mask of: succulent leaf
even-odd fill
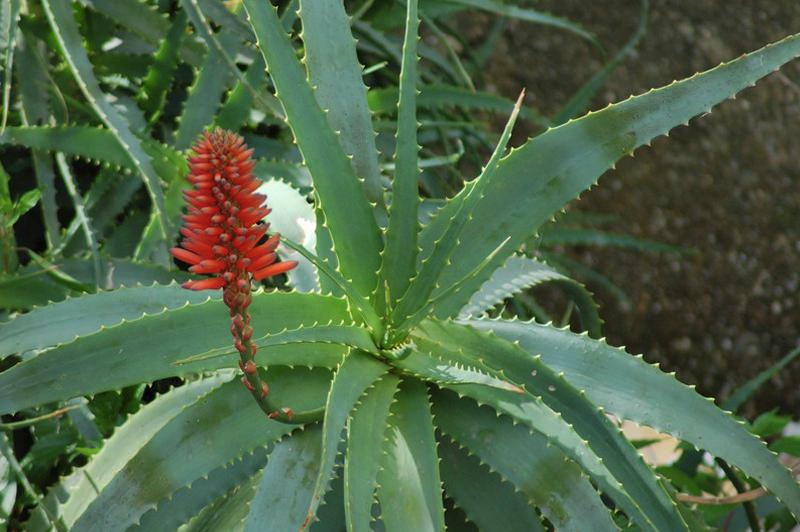
[[[303,27],[303,40],[305,47],[305,61],[309,80],[314,89],[314,94],[321,108],[327,110],[327,119],[332,129],[338,132],[339,140],[345,153],[353,158],[351,162],[356,176],[360,178],[368,201],[382,210],[384,200],[371,115],[366,102],[367,89],[363,81],[362,69],[356,54],[356,42],[351,33],[349,18],[341,2],[323,2],[303,0],[300,4],[300,11]]]
[[[451,442],[445,437],[439,437],[440,470],[446,492],[466,514],[468,518],[482,530],[498,529],[511,532],[540,532],[544,530],[535,508],[529,504],[527,497],[523,497],[514,485],[507,481],[473,455]],[[438,410],[437,402],[434,398],[434,411]]]
[[[323,432],[320,424],[315,424],[276,445],[263,472],[257,491],[250,504],[244,527],[245,531],[278,530],[301,530],[304,526],[304,519],[313,494],[317,477],[314,473],[322,469],[320,464]]]
[[[644,527],[651,526],[658,530],[680,530],[685,526],[678,512],[675,502],[669,498],[657,478],[615,424],[577,388],[538,359],[515,345],[493,335],[479,332],[472,328],[445,323],[426,324],[414,338],[421,347],[425,340],[434,344],[428,350],[448,353],[451,358],[464,364],[472,364],[491,375],[506,377],[524,388],[528,393],[541,398],[545,404],[560,415],[588,445],[627,492],[635,495],[649,522],[638,523]]]
[[[440,430],[452,439],[444,438],[440,440],[445,459],[459,455],[458,446],[466,448],[492,470],[512,483],[532,504],[541,509],[543,514],[557,530],[617,530],[597,492],[575,463],[569,460],[557,447],[550,444],[547,437],[519,424],[514,425],[509,418],[500,417],[490,408],[477,408],[448,391],[435,395],[434,408]]]
[[[143,180],[148,191],[153,205],[153,211],[159,222],[162,237],[166,237],[170,225],[165,210],[163,192],[150,159],[142,147],[140,140],[133,134],[130,125],[124,117],[106,98],[100,87],[82,43],[80,34],[71,9],[71,5],[63,2],[51,0],[42,0],[48,19],[61,49],[74,76],[84,95],[89,101],[100,118],[113,134],[128,156]]]
[[[509,341],[518,342],[522,349],[541,356],[541,361],[556,372],[563,372],[565,379],[583,391],[589,400],[623,419],[628,419],[692,443],[733,464],[757,479],[782,500],[796,515],[800,515],[800,487],[784,467],[780,465],[762,442],[747,432],[745,428],[714,405],[712,400],[704,398],[672,377],[645,362],[641,357],[634,357],[617,348],[562,330],[540,324],[501,321],[473,320],[468,323],[481,330],[492,331]]]
[[[475,316],[479,316],[504,300],[526,289],[546,283],[553,283],[561,287],[576,304],[583,328],[594,338],[601,337],[601,321],[597,305],[589,291],[581,284],[552,268],[542,261],[522,256],[512,255],[500,269],[495,270],[490,279],[485,282],[478,292],[473,294],[469,302],[460,312],[460,319]]]
[[[206,477],[199,479],[190,485],[178,490],[167,500],[161,501],[158,506],[142,515],[137,525],[129,529],[144,532],[172,532],[191,520],[193,525],[197,525],[199,520],[191,519],[209,507],[213,508],[215,500],[220,494],[227,495],[229,491],[239,488],[239,493],[245,491],[245,486],[256,476],[260,479],[260,473],[267,464],[269,452],[273,450],[269,445],[256,449],[251,453],[246,453],[239,459],[230,464],[223,465],[210,472]],[[241,493],[233,498],[242,499],[245,504],[251,502]]]
[[[253,0],[243,0],[277,94],[285,110],[288,121],[305,161],[313,177],[317,201],[325,216],[325,226],[329,229],[339,266],[345,277],[351,280],[358,291],[364,296],[371,294],[376,286],[382,244],[377,224],[348,157],[342,148],[315,96],[274,8],[269,3]]]
[[[133,524],[147,510],[183,486],[208,474],[216,467],[230,462],[245,453],[279,439],[293,430],[294,426],[269,420],[260,421],[255,427],[253,421],[262,418],[259,408],[247,394],[243,393],[238,380],[232,380],[204,396],[199,401],[183,410],[147,442],[90,504],[75,523],[73,530],[97,530]],[[331,375],[325,370],[288,370],[284,368],[272,368],[269,372],[273,395],[281,397],[281,403],[291,403],[298,411],[319,408],[323,403],[324,385]]]
[[[388,374],[376,381],[364,393],[359,403],[350,415],[347,427],[347,446],[344,467],[344,483],[345,495],[344,504],[348,530],[355,532],[369,532],[372,519],[372,510],[377,479],[383,453],[384,430],[376,430],[376,427],[386,427],[391,405],[394,401],[400,381],[398,377]]]
[[[511,237],[486,271],[439,305],[434,315],[441,318],[454,316],[492,273],[534,230],[550,218],[570,200],[595,183],[600,176],[620,159],[642,145],[699,115],[709,111],[713,106],[734,95],[800,54],[800,35],[795,35],[705,72],[592,113],[541,134],[514,151],[499,164],[485,195],[464,230],[470,237],[470,245],[459,247],[441,277],[439,292],[465,276],[505,239]],[[469,191],[468,186],[444,207],[420,235],[421,258],[429,256]]]
[[[323,427],[322,452],[319,462],[319,471],[301,529],[306,531],[312,522],[329,483],[334,468],[337,449],[349,415],[361,395],[390,368],[387,365],[373,357],[358,350],[351,350],[345,357],[334,377],[327,400]]]
[[[417,48],[419,19],[416,0],[407,0],[407,6],[398,102],[398,122],[396,135],[395,166],[388,226],[386,232],[386,246],[380,271],[381,286],[377,287],[379,292],[388,292],[388,305],[393,306],[407,290],[415,271],[419,226],[418,217],[419,195],[418,189],[419,173],[417,134]]]
[[[57,346],[0,374],[0,412],[12,412],[34,405],[112,389],[171,376],[236,366],[236,357],[213,357],[189,364],[175,364],[181,360],[210,350],[231,349],[225,308],[213,299],[120,323]],[[307,324],[349,321],[349,313],[344,301],[326,296],[294,293],[255,294],[250,311],[254,323],[258,324],[258,333],[277,332]],[[267,364],[281,358],[282,352],[289,357],[289,363],[301,365],[312,364],[321,357],[338,352],[339,346],[313,346],[301,344],[273,347],[260,361]],[[92,368],[92,372],[85,371],[86,366]],[[96,379],[97,374],[103,375],[103,379]]]
[[[405,378],[401,383],[396,402],[392,406],[387,431],[385,454],[382,469],[379,474],[378,500],[381,506],[381,518],[387,530],[444,530],[444,516],[438,454],[434,431],[434,421],[425,384],[413,378]]]

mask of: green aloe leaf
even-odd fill
[[[244,41],[255,43],[255,38],[249,26],[244,19],[241,12],[236,4],[228,5],[220,3],[215,0],[199,0],[198,4],[204,13],[219,26],[224,27],[239,34],[240,38]]]
[[[557,530],[617,530],[597,492],[576,464],[568,459],[556,446],[551,445],[546,436],[534,432],[520,424],[514,425],[510,419],[500,417],[490,408],[479,408],[449,392],[436,394],[434,401],[434,409],[439,429],[452,438],[453,442],[442,441],[440,445],[446,450],[445,458],[458,455],[455,443],[465,448],[502,477],[515,485],[533,506],[537,506]]]
[[[659,530],[682,530],[685,526],[675,503],[664,490],[653,472],[618,428],[598,406],[589,401],[581,391],[538,359],[515,345],[493,335],[482,333],[472,328],[448,323],[426,322],[415,337],[418,346],[428,344],[427,351],[447,352],[450,358],[465,364],[474,364],[477,368],[497,377],[502,376],[525,388],[527,392],[542,399],[544,403],[558,413],[581,436],[614,476],[626,492],[635,495],[635,500],[647,517],[647,521],[638,523],[645,528],[651,526]],[[632,515],[633,521],[641,521],[640,516]],[[619,501],[620,506],[629,501]]]
[[[742,425],[714,405],[712,400],[704,398],[682,383],[645,362],[641,357],[634,357],[617,348],[562,330],[533,323],[473,320],[469,324],[482,330],[492,331],[510,341],[516,342],[527,351],[541,356],[541,360],[554,371],[563,372],[565,379],[583,391],[591,401],[620,417],[655,429],[706,450],[741,469],[764,485],[785,503],[795,515],[800,515],[800,488],[789,473],[759,439],[749,434]]]
[[[408,0],[400,77],[398,108],[398,123],[396,135],[395,166],[392,200],[389,210],[389,220],[386,232],[386,242],[381,269],[381,286],[378,291],[387,290],[389,297],[387,303],[392,307],[407,290],[412,278],[415,274],[416,256],[418,249],[417,241],[419,229],[418,214],[419,199],[418,184],[420,171],[418,166],[417,119],[416,97],[417,93],[417,47],[419,20],[417,9],[417,0]]]
[[[438,457],[429,397],[425,384],[419,380],[406,378],[401,382],[397,400],[392,406],[387,431],[383,466],[378,477],[379,484],[377,493],[381,508],[382,519],[388,531],[399,530],[444,530],[444,515]]]
[[[167,18],[156,10],[151,4],[143,0],[132,0],[121,2],[117,0],[79,0],[81,4],[85,5],[111,19],[154,46],[158,46],[169,30],[170,24]],[[199,66],[202,62],[203,54],[203,45],[195,41],[187,39],[181,46],[181,58],[194,66]]]
[[[451,364],[447,361],[410,348],[405,348],[404,354],[393,361],[393,365],[412,375],[434,381],[439,385],[457,387],[467,385],[480,385],[500,390],[521,394],[523,390],[515,384],[503,378],[494,377],[471,366],[467,366],[457,362]]]
[[[471,190],[460,207],[455,213],[442,237],[434,245],[434,249],[430,256],[421,263],[419,271],[408,290],[399,301],[392,314],[392,320],[398,328],[409,328],[417,324],[408,318],[416,313],[418,321],[425,317],[419,310],[432,303],[429,297],[434,290],[443,271],[457,246],[462,243],[463,229],[485,193],[482,186],[489,181],[488,176],[494,173],[500,160],[506,151],[508,142],[512,133],[524,94],[524,91],[520,96],[510,116],[492,155],[483,170],[480,177],[468,185]]]
[[[325,223],[330,233],[340,268],[346,278],[352,280],[355,287],[364,296],[372,294],[377,285],[377,275],[380,265],[380,252],[382,244],[377,224],[348,158],[317,101],[274,8],[270,3],[257,0],[244,0],[244,4],[278,95],[284,107],[288,121],[306,164],[313,178],[317,202],[324,214]]]
[[[372,519],[372,509],[378,473],[383,455],[384,430],[379,429],[385,425],[400,382],[398,377],[388,374],[376,381],[366,391],[350,416],[347,428],[347,447],[344,468],[345,510],[348,530],[355,532],[369,532]]]
[[[190,383],[160,396],[145,406],[114,432],[112,436],[104,442],[103,450],[92,458],[89,464],[64,478],[57,487],[51,490],[44,503],[69,525],[73,524],[99,494],[140,451],[142,447],[186,408],[197,402],[203,395],[217,388],[230,379],[229,375],[219,375],[214,377]],[[31,530],[37,530],[47,525],[42,510],[36,510],[29,524]]]
[[[43,45],[39,40],[23,32],[18,37],[16,66],[22,123],[26,126],[37,125],[47,123],[50,118],[50,96],[48,92],[49,80],[47,70],[41,59],[44,50]],[[37,186],[41,192],[40,204],[43,214],[45,229],[45,236],[49,250],[60,246],[60,226],[57,214],[55,175],[50,157],[39,150],[32,150],[32,156],[34,173],[36,177]]]
[[[236,357],[211,357],[189,364],[175,364],[180,360],[213,350],[230,349],[229,317],[225,306],[219,301],[211,300],[127,321],[57,346],[0,374],[0,412],[12,412],[31,406],[172,376],[236,366]],[[331,297],[308,294],[274,292],[266,294],[256,294],[249,309],[256,334],[275,333],[308,325],[331,322],[340,323],[350,321],[345,301]],[[331,365],[341,359],[342,347],[331,344],[291,344],[272,348],[261,354],[257,362],[265,364]]]
[[[466,382],[455,382],[441,379],[440,371],[432,371],[426,365],[419,364],[413,368],[403,368],[414,376],[436,383],[439,386],[473,398],[481,404],[489,404],[499,412],[506,414],[548,437],[571,459],[580,464],[605,493],[612,497],[625,512],[637,522],[645,523],[652,527],[648,518],[634,496],[625,489],[596,454],[587,441],[578,434],[572,425],[567,423],[560,414],[552,410],[540,397],[524,391],[520,393],[520,387],[513,390],[505,390],[496,386],[488,386]],[[419,347],[422,356],[427,356],[439,364],[458,367],[463,362],[458,354],[454,355],[439,345],[426,345],[424,341]],[[396,365],[405,365],[407,360],[403,360]],[[499,377],[488,377],[500,381]]]
[[[263,470],[215,499],[187,522],[177,530],[184,532],[214,532],[222,530],[240,532],[244,527],[244,523],[251,509],[252,503],[263,476]]]
[[[445,108],[455,108],[467,110],[490,111],[507,116],[512,112],[515,106],[515,101],[491,93],[478,91],[474,92],[465,88],[448,85],[431,84],[422,86],[416,100],[419,109],[435,110]],[[398,87],[374,88],[369,91],[368,98],[370,109],[375,113],[390,114],[395,111],[399,93]],[[542,127],[550,126],[549,120],[535,110],[527,106],[521,106],[520,111],[520,117]]]
[[[629,235],[619,234],[601,230],[581,228],[566,228],[557,227],[544,230],[537,241],[542,246],[552,247],[557,245],[574,246],[580,245],[614,247],[663,253],[688,253],[688,249],[638,238]]]
[[[301,530],[305,528],[304,521],[309,502],[315,487],[316,473],[320,468],[323,433],[318,423],[278,443],[271,454],[256,493],[252,500],[245,522],[244,531],[281,530]]]
[[[145,77],[142,83],[142,89],[138,96],[137,100],[150,124],[156,123],[160,117],[169,88],[178,65],[180,47],[186,32],[188,18],[185,10],[179,10],[175,14],[165,38],[161,42]]]
[[[263,58],[259,54],[248,68],[245,74],[245,82],[239,81],[233,89],[229,92],[226,100],[215,117],[215,125],[227,129],[238,131],[251,120],[251,112],[254,100],[252,90],[266,91],[266,73]],[[280,174],[271,174],[272,177],[281,178]]]
[[[128,167],[132,166],[130,159],[109,130],[101,128],[88,126],[32,126],[28,127],[8,127],[0,135],[0,143],[22,146],[34,149],[55,152],[61,152],[95,161],[99,161],[118,167]]]
[[[775,375],[800,356],[800,346],[785,355],[779,360],[735,390],[721,405],[723,409],[733,412],[735,412],[758,390]]]
[[[440,437],[438,450],[441,458],[440,467],[441,474],[447,495],[465,512],[468,518],[482,530],[496,529],[511,532],[539,532],[544,530],[534,507],[528,503],[527,499],[521,496],[515,486],[465,450]],[[434,411],[438,410],[438,403],[434,401]]]
[[[594,35],[589,32],[575,22],[543,12],[531,9],[519,7],[513,4],[509,4],[496,0],[443,0],[443,2],[471,7],[499,15],[520,20],[557,28],[565,30],[587,40],[593,44],[599,46]]]
[[[137,525],[128,529],[146,532],[172,532],[198,514],[213,502],[220,493],[226,494],[238,486],[244,484],[263,469],[267,462],[270,448],[266,446],[256,449],[251,453],[245,453],[241,458],[230,464],[225,464],[209,473],[205,478],[200,478],[191,484],[175,492],[170,499],[162,501],[153,509],[142,515]],[[250,501],[245,498],[245,503]]]
[[[322,452],[318,461],[319,470],[301,528],[305,530],[309,527],[326,492],[334,469],[337,451],[348,417],[361,395],[385,373],[389,370],[389,366],[372,356],[357,350],[352,350],[346,356],[336,372],[328,395],[323,426]]]
[[[602,323],[597,305],[591,293],[581,284],[536,259],[515,255],[508,258],[505,264],[494,272],[489,280],[471,297],[469,302],[460,312],[460,318],[480,315],[506,299],[524,290],[546,283],[553,283],[561,287],[577,306],[583,328],[593,337],[600,337]]]
[[[361,179],[367,199],[371,203],[383,208],[383,191],[378,163],[374,132],[370,112],[366,102],[367,89],[363,81],[362,69],[356,54],[356,43],[350,31],[350,21],[342,3],[338,2],[325,2],[301,0],[299,10],[303,26],[303,40],[305,47],[305,62],[311,84],[315,89],[314,94],[321,107],[326,110],[327,119],[334,131],[338,132],[339,140],[345,152],[352,157],[352,164],[356,175]]]
[[[233,79],[230,73],[229,68],[222,55],[215,47],[209,49],[201,67],[197,70],[195,80],[189,90],[189,94],[183,106],[182,112],[179,118],[174,143],[177,150],[185,150],[190,148],[197,138],[213,121],[221,104],[223,94]],[[225,32],[221,37],[221,45],[234,51],[241,48],[241,44],[235,35]]]
[[[84,47],[71,7],[71,3],[55,0],[42,0],[49,21],[60,47],[81,90],[97,114],[123,148],[143,180],[148,191],[153,205],[153,211],[159,222],[162,236],[166,237],[170,225],[165,210],[163,193],[157,176],[150,159],[143,148],[140,140],[134,135],[128,122],[110,102],[102,91],[96,78]]]
[[[206,18],[198,0],[181,0],[182,7],[187,12],[192,23],[205,41],[211,51],[215,52],[224,63],[228,70],[229,74],[237,79],[240,86],[249,92],[252,100],[259,110],[270,115],[282,116],[281,106],[277,99],[271,94],[265,91],[260,91],[251,85],[246,75],[241,72],[234,59],[237,53],[248,53],[248,49],[241,46],[240,36],[235,33],[226,30],[222,32],[223,37],[218,39]]]
[[[10,106],[10,99],[14,56],[17,44],[17,39],[18,19],[22,5],[21,0],[11,0],[3,3],[0,9],[0,53],[2,53],[3,72],[2,87],[2,118],[0,118],[0,132],[5,128]]]
[[[503,241],[509,239],[487,270],[437,306],[436,317],[454,316],[500,264],[541,225],[572,199],[588,188],[618,160],[644,144],[698,115],[707,112],[716,104],[734,95],[800,54],[800,35],[796,35],[690,78],[627,100],[545,132],[514,151],[499,164],[485,195],[465,229],[470,236],[470,245],[459,247],[442,276],[440,292],[466,275]],[[465,199],[467,192],[462,192],[446,205],[420,235],[423,259],[432,253],[435,243],[447,228],[448,223]]]
[[[6,528],[12,513],[17,495],[17,485],[14,472],[7,458],[2,454],[0,454],[0,527]],[[0,445],[6,446],[7,444],[4,440]],[[1,438],[5,438],[4,434]]]
[[[42,307],[25,314],[21,314],[6,322],[0,323],[0,358],[13,354],[42,349],[71,341],[77,337],[84,336],[126,320],[134,320],[148,314],[157,314],[166,309],[175,309],[185,305],[201,303],[213,298],[218,298],[219,294],[186,290],[174,285],[166,286],[154,285],[121,289],[76,297]]]
[[[296,427],[264,418],[258,407],[238,380],[234,379],[207,394],[181,412],[155,434],[102,490],[75,522],[73,530],[107,530],[113,527],[124,527],[135,523],[143,513],[184,486],[206,475],[218,467],[271,442],[277,441]],[[290,370],[273,368],[268,372],[272,394],[304,410],[322,407],[327,382],[331,375],[325,370]]]

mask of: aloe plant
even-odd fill
[[[421,225],[417,124],[417,0],[407,2],[391,195],[381,178],[364,84],[347,15],[339,2],[299,1],[305,59],[302,63],[275,7],[262,0],[243,0],[247,21],[202,0],[183,0],[186,15],[167,21],[139,2],[83,1],[88,7],[128,21],[142,46],[168,34],[146,76],[147,94],[139,104],[150,122],[163,110],[167,87],[163,75],[179,56],[204,68],[192,87],[192,95],[218,93],[235,80],[235,87],[223,110],[190,108],[233,120],[252,104],[273,121],[285,120],[297,144],[315,203],[274,201],[267,220],[284,233],[285,257],[299,263],[288,275],[294,291],[260,290],[247,294],[253,335],[239,327],[233,336],[257,347],[241,367],[252,394],[237,379],[239,346],[230,344],[228,320],[218,293],[190,292],[174,284],[116,286],[35,308],[0,324],[0,354],[22,359],[0,374],[0,413],[6,414],[178,376],[182,385],[158,395],[125,421],[82,466],[61,479],[34,509],[27,527],[84,530],[372,529],[376,521],[388,530],[438,530],[468,520],[485,530],[612,530],[629,526],[645,530],[701,529],[704,523],[640,456],[608,414],[658,429],[726,461],[777,497],[796,517],[800,515],[800,485],[769,449],[730,415],[656,367],[596,338],[599,325],[589,300],[583,308],[585,334],[538,323],[487,319],[483,312],[504,297],[543,279],[566,279],[533,260],[515,254],[531,235],[621,158],[734,95],[800,54],[798,34],[708,71],[567,122],[509,151],[508,142],[523,100],[517,102],[493,154],[481,172]],[[67,0],[41,0],[56,43],[100,127],[52,126],[34,118],[35,87],[22,87],[25,125],[6,128],[3,139],[35,148],[34,157],[50,151],[75,154],[134,171],[152,206],[134,253],[141,260],[164,262],[177,231],[186,166],[175,149],[151,139],[104,96]],[[186,112],[180,118],[174,140],[179,149],[201,131],[208,118]],[[85,209],[120,192],[122,184],[107,176],[108,188],[87,194]],[[93,243],[99,220],[83,215],[72,230]],[[90,264],[99,279],[119,279],[103,257]],[[60,270],[60,286],[81,289],[81,274]],[[36,73],[35,50],[23,48],[18,63]],[[54,256],[69,243],[70,234],[52,232]],[[257,395],[287,409],[267,416]],[[246,56],[258,70],[239,73],[234,60]],[[183,39],[188,19],[204,40]],[[141,263],[133,263],[124,278],[142,279]],[[224,282],[193,279],[189,286],[218,287]],[[0,447],[11,465],[17,464],[4,439]],[[286,194],[286,187],[265,184],[267,193]],[[264,91],[263,65],[274,92]],[[39,169],[40,184],[54,177]],[[265,395],[252,381],[270,385]],[[207,15],[223,29],[215,34]],[[195,271],[219,271],[207,263]]]

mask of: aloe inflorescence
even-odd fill
[[[217,128],[212,132],[206,132],[193,148],[194,154],[189,160],[190,172],[187,178],[194,188],[183,193],[189,206],[181,233],[184,237],[181,246],[170,249],[172,254],[181,261],[191,264],[189,271],[199,274],[215,274],[210,278],[186,281],[182,286],[191,290],[224,289],[223,300],[230,310],[231,322],[230,329],[234,339],[234,346],[241,356],[240,367],[244,374],[242,381],[271,419],[293,418],[293,412],[290,408],[274,409],[267,400],[268,386],[260,377],[254,360],[258,348],[251,341],[253,333],[248,307],[251,303],[251,279],[259,280],[287,272],[297,265],[294,261],[276,263],[280,235],[274,234],[262,242],[270,224],[260,223],[271,211],[263,205],[267,197],[255,192],[262,182],[253,176],[252,150],[248,149],[241,136]]]

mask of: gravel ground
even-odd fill
[[[600,184],[572,207],[619,217],[610,230],[699,250],[697,255],[681,256],[598,248],[568,249],[569,254],[608,276],[627,292],[633,305],[625,309],[608,294],[597,290],[609,340],[662,365],[705,394],[723,397],[800,343],[800,224],[800,61],[796,61],[705,116],[638,151],[601,179]],[[593,109],[683,78],[800,30],[800,1],[785,0],[653,0],[647,36],[591,103]],[[495,84],[488,87],[512,98],[526,86],[529,104],[551,113],[601,65],[597,53],[572,35],[530,24],[510,23],[492,59],[487,78]],[[560,1],[540,0],[530,6],[575,20],[596,33],[608,50],[616,51],[636,29],[639,2],[632,0]],[[800,365],[799,361],[764,387],[747,411],[778,407],[800,417]],[[480,17],[461,21],[476,35],[485,27]]]

